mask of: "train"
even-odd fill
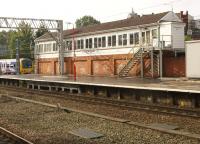
[[[1,59],[0,62],[0,74],[15,74],[17,73],[16,66],[16,59]],[[20,58],[19,63],[19,70],[20,74],[31,74],[33,71],[33,61],[31,59],[27,58]]]

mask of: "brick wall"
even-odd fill
[[[69,58],[65,58],[64,69],[65,74],[73,74],[73,66],[75,62],[76,67],[76,71],[78,76],[83,75],[105,76],[112,76],[117,75],[127,62],[127,58],[131,58],[131,55],[110,55],[106,56],[102,56],[84,57]],[[178,57],[174,57],[174,55],[173,54],[166,53],[163,57],[163,76],[166,77],[180,77],[185,76],[185,56]],[[40,59],[38,63],[39,67],[39,73],[42,74],[52,75],[59,74],[58,60],[56,59]],[[144,74],[147,78],[151,76],[150,69],[151,62],[149,56],[148,56],[144,58]],[[141,66],[139,62],[129,73],[129,76],[140,76],[140,74]],[[153,74],[157,76],[159,75],[155,74]]]
[[[163,59],[163,76],[166,77],[185,77],[186,75],[186,69],[185,56],[180,56],[174,57],[176,56],[171,56],[167,55],[169,56],[164,56]]]

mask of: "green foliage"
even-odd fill
[[[10,50],[11,51],[10,58],[15,58],[16,56],[16,40],[18,39],[19,41],[20,57],[27,58],[31,58],[32,56],[31,57],[31,52],[32,50],[30,48],[31,43],[33,43],[33,32],[31,28],[28,24],[23,23],[22,22],[17,30],[18,31],[11,31],[9,32],[8,47]]]
[[[0,32],[0,50],[1,48],[0,53],[1,51],[0,55],[0,59],[4,59],[9,58],[8,54],[8,50],[7,46],[8,42],[8,33],[7,32],[3,30],[4,31]]]
[[[91,16],[86,16],[88,15],[81,17],[83,18],[77,19],[75,23],[76,23],[76,27],[79,28],[87,26],[96,24],[100,24],[100,21],[97,20]]]
[[[35,32],[34,39],[35,39],[43,35],[49,31],[46,27],[47,26],[41,25],[43,26],[39,26],[41,27]]]
[[[18,31],[9,31],[8,34],[8,38],[9,36],[8,41],[8,48],[10,52],[9,54],[9,58],[15,58],[16,56],[16,42],[15,42],[18,37],[17,32]]]
[[[185,37],[185,41],[189,41],[193,39],[192,38],[190,35],[186,35]]]
[[[7,41],[8,35],[6,31],[2,31],[1,33],[0,31],[0,45],[7,45]]]

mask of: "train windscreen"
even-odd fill
[[[22,61],[22,64],[23,68],[31,68],[32,66],[32,61],[27,59],[26,59]]]

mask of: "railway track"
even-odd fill
[[[34,144],[16,135],[5,129],[1,127],[0,128],[0,144]]]
[[[15,96],[34,95],[38,95],[48,97],[55,97],[65,99],[67,99],[80,102],[92,104],[99,104],[104,105],[117,107],[125,109],[131,109],[145,111],[164,114],[180,116],[196,118],[200,118],[200,110],[196,109],[179,108],[174,106],[164,106],[153,104],[149,104],[134,102],[130,102],[122,100],[117,100],[106,98],[91,96],[89,96],[81,94],[72,94],[64,92],[57,92],[41,90],[40,91],[36,90],[32,90],[24,88],[21,88],[19,89],[15,87],[0,87],[4,90],[2,91],[10,91],[6,94],[12,95],[10,94],[14,94]]]

